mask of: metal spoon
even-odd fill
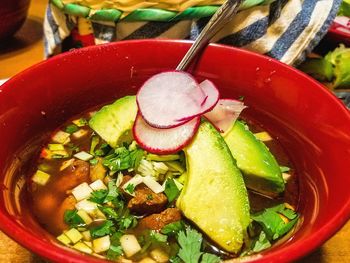
[[[192,60],[198,53],[200,51],[207,45],[212,37],[226,24],[233,18],[234,14],[238,11],[239,7],[244,0],[227,0],[215,13],[200,34],[189,50],[187,52],[175,70],[185,70],[188,66]]]

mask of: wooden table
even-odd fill
[[[9,41],[5,47],[0,47],[0,79],[8,78],[28,67],[42,60],[44,55],[42,40],[42,26],[46,2],[45,0],[32,0],[28,18],[25,24],[20,31],[16,34],[15,38]],[[350,221],[337,234],[317,250],[308,256],[298,261],[300,263],[316,262],[321,263],[325,262],[344,263],[350,262]],[[43,262],[40,258],[32,254],[20,246],[0,232],[0,263],[8,263]]]

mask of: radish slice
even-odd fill
[[[185,118],[178,120],[182,121],[186,120],[187,121],[195,117],[202,115],[207,112],[212,110],[218,102],[219,100],[219,92],[215,85],[211,81],[207,80],[205,80],[199,84],[200,88],[202,89],[204,93],[206,98],[203,102],[201,106],[200,112],[199,112],[193,116],[189,116]]]
[[[242,101],[235,100],[231,99],[220,99],[212,111],[208,112],[204,115],[219,131],[223,133],[229,130],[233,125],[236,120],[239,116],[242,111],[246,107]]]
[[[174,153],[180,150],[189,143],[196,132],[199,126],[201,118],[197,117],[186,123],[180,126],[174,128],[166,129],[160,129],[152,127],[146,123],[140,114],[138,114],[133,127],[133,131],[134,137],[137,142],[142,148],[151,153],[161,154],[165,154]]]
[[[150,126],[158,128],[170,128],[178,126],[190,120],[189,116],[196,116],[201,110],[201,105],[205,104],[206,96],[192,76],[184,72],[176,71],[171,72],[166,72],[158,74],[152,77],[145,82],[138,92],[137,97],[137,103],[141,114],[144,119]]]

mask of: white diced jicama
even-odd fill
[[[89,215],[94,216],[96,212],[94,211],[99,209],[97,209],[97,204],[93,202],[89,201],[85,199],[75,204],[75,208],[78,210],[82,210],[86,211]]]
[[[77,243],[72,247],[75,249],[80,251],[84,253],[91,254],[93,253],[92,249],[84,243],[83,242],[79,242]]]
[[[147,258],[143,258],[140,262],[139,260],[139,263],[156,263],[158,262],[154,260],[149,257],[145,257]]]
[[[64,161],[60,167],[60,169],[58,170],[62,171],[64,170],[73,164],[75,160],[73,157],[72,159],[70,159],[66,161]]]
[[[61,151],[65,150],[63,144],[48,144],[48,149],[51,151]]]
[[[82,151],[80,152],[75,154],[74,157],[75,157],[79,159],[84,161],[88,161],[94,158],[94,156],[84,151]]]
[[[147,176],[143,178],[143,183],[148,187],[155,193],[160,193],[164,191],[164,187],[160,184],[151,176]]]
[[[77,201],[80,201],[89,197],[93,191],[90,187],[86,182],[84,182],[76,187],[72,190],[72,194],[73,194]]]
[[[87,120],[83,118],[78,119],[74,120],[71,122],[74,123],[76,126],[81,127],[86,126],[87,124]]]
[[[282,173],[282,177],[285,182],[286,182],[291,178],[291,174],[287,173]]]
[[[137,174],[132,178],[127,182],[127,183],[122,186],[124,187],[122,187],[124,191],[133,196],[135,196],[135,194],[133,191],[132,193],[127,190],[132,184],[133,188],[142,183],[143,181],[143,177]]]
[[[133,256],[141,250],[141,247],[139,243],[138,242],[137,238],[133,235],[127,234],[129,235],[123,235],[120,239],[121,246],[126,256],[129,257]]]
[[[72,136],[73,138],[78,139],[79,139],[87,135],[88,133],[88,131],[84,129],[79,129],[79,130],[73,133]]]
[[[69,140],[70,134],[62,131],[61,130],[57,132],[52,136],[52,141],[56,143],[65,144]]]
[[[64,233],[74,244],[81,240],[83,237],[79,231],[77,229],[73,228],[69,230]]]
[[[93,220],[91,218],[87,213],[85,210],[78,210],[77,214],[81,217],[81,218],[87,225],[91,224]]]
[[[159,173],[161,174],[165,174],[169,169],[167,165],[166,165],[162,162],[153,162],[154,169]]]
[[[92,243],[93,245],[93,249],[95,253],[100,253],[108,250],[110,246],[110,238],[108,234],[107,236],[101,237],[93,240]]]
[[[92,242],[90,241],[84,241],[82,242],[88,246],[88,247],[92,248]]]
[[[63,233],[57,237],[57,241],[58,240],[62,243],[66,245],[69,245],[71,242],[71,240]]]
[[[91,235],[89,230],[88,230],[81,232],[81,233],[83,237],[83,240],[86,241],[91,241]]]
[[[116,180],[116,186],[119,187],[123,181],[124,176],[123,173],[119,172]]]
[[[45,185],[48,181],[50,178],[50,174],[44,172],[39,170],[37,170],[37,172],[33,175],[32,180],[34,182],[41,185]]]
[[[89,185],[91,189],[93,189],[95,191],[100,190],[107,189],[107,186],[102,182],[103,181],[99,179],[95,181]]]

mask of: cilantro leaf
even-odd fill
[[[135,185],[131,183],[127,184],[127,185],[124,190],[130,194],[133,194],[135,190]]]
[[[121,230],[125,230],[130,228],[134,228],[137,224],[137,220],[135,216],[129,215],[127,215],[120,219],[119,223],[119,227]]]
[[[173,201],[179,195],[180,191],[176,185],[174,180],[172,179],[167,179],[166,182],[165,186],[165,190],[164,191],[168,199],[169,203]]]
[[[182,263],[182,261],[179,257],[175,256],[172,257],[168,260],[172,263]]]
[[[89,153],[93,155],[95,151],[96,146],[99,144],[100,138],[97,136],[92,136],[91,141]]]
[[[116,246],[112,245],[109,248],[108,252],[107,250],[107,259],[112,260],[117,260],[123,253],[122,247],[120,245]]]
[[[103,204],[106,197],[108,193],[108,191],[104,189],[100,189],[102,190],[97,190],[92,192],[90,198],[88,200],[95,203],[99,204]]]
[[[104,156],[110,152],[111,148],[108,144],[104,143],[98,148],[100,149],[95,150],[94,153],[95,156]]]
[[[115,149],[113,153],[109,155],[104,158],[103,165],[107,167],[112,171],[117,172],[115,171],[120,171],[138,167],[141,160],[144,154],[144,151],[140,149],[135,149],[131,151],[130,151],[125,147],[120,147],[116,149]]]
[[[112,228],[114,224],[113,223],[112,221],[108,220],[106,220],[101,224],[97,226],[90,228],[90,233],[93,238],[101,237],[107,235],[111,234],[113,230]]]
[[[201,249],[202,239],[202,235],[195,230],[188,228],[187,227],[186,232],[182,231],[179,232],[178,237],[178,242],[180,246],[180,249],[178,253],[179,258],[181,258],[184,262],[189,263],[198,263],[200,258],[202,254]]]
[[[119,197],[120,193],[118,188],[115,183],[115,181],[111,180],[113,181],[108,182],[108,192],[104,201],[106,203],[110,201],[112,201],[118,197]]]
[[[66,210],[64,214],[64,222],[70,226],[70,227],[74,227],[82,225],[85,225],[85,223],[81,217],[76,213],[79,212],[75,209],[76,210]]]
[[[150,233],[150,237],[154,240],[158,242],[162,242],[163,243],[167,242],[167,235],[162,234],[156,231],[152,230]]]
[[[170,235],[175,235],[180,231],[185,229],[185,227],[184,223],[180,220],[166,225],[162,228],[160,232],[163,234]]]
[[[102,213],[109,219],[118,219],[119,217],[119,216],[115,210],[111,207],[103,206],[98,206],[99,210],[101,210]]]
[[[251,249],[252,251],[256,253],[266,249],[272,246],[271,245],[271,244],[269,240],[268,240],[264,231],[261,231],[257,240],[255,240]]]
[[[221,262],[221,259],[217,256],[213,254],[206,253],[204,254],[203,255],[201,261],[201,263],[217,263]]]
[[[65,132],[69,133],[70,134],[71,134],[79,130],[79,127],[77,125],[73,124],[70,124],[72,125],[69,125],[65,128]]]

